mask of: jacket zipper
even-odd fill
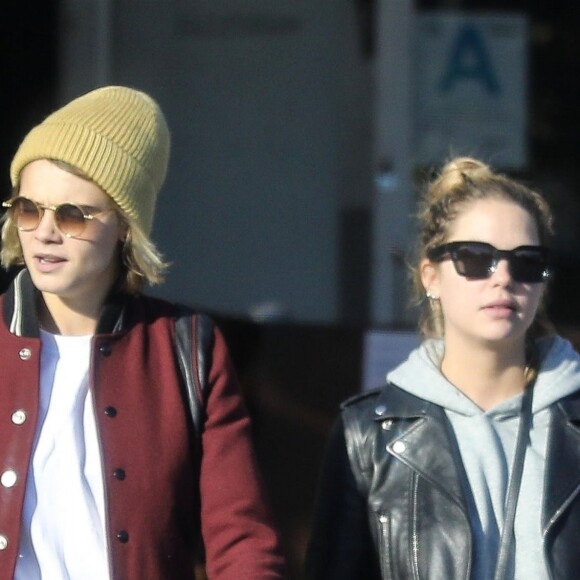
[[[390,545],[389,517],[382,512],[378,517],[380,533],[380,545],[379,549],[380,553],[382,574],[383,578],[394,578],[392,571],[390,553],[391,546]]]
[[[417,529],[418,494],[418,476],[413,472],[411,484],[412,486],[412,548],[413,576],[416,580],[419,580],[419,559],[418,555],[419,549],[419,541]]]

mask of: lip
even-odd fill
[[[56,255],[50,254],[35,254],[33,258],[37,269],[38,270],[44,273],[52,272],[56,270],[62,266],[62,264],[66,263],[66,259],[62,257]]]
[[[495,300],[483,306],[482,310],[483,310],[496,317],[501,318],[506,316],[510,316],[518,311],[517,303],[515,301],[507,299],[501,299],[499,300]]]

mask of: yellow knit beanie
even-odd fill
[[[30,162],[40,159],[51,159],[63,161],[79,169],[100,187],[130,216],[135,219],[146,235],[151,232],[156,198],[164,181],[167,169],[170,146],[170,135],[164,115],[156,102],[147,94],[127,87],[109,86],[94,90],[77,98],[50,115],[42,122],[31,130],[20,145],[12,161],[10,173],[13,188],[19,184],[21,171]]]

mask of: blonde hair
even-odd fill
[[[135,294],[141,291],[145,283],[155,285],[163,283],[166,272],[170,264],[164,261],[163,257],[149,237],[144,233],[135,221],[130,218],[124,218],[127,225],[127,234],[121,250],[122,278],[124,277],[122,288],[130,294]]]
[[[438,174],[426,186],[418,215],[420,233],[418,243],[416,265],[412,270],[415,302],[420,306],[419,327],[423,335],[429,337],[442,337],[444,333],[443,316],[439,300],[427,299],[421,279],[419,265],[426,259],[428,250],[447,242],[450,227],[466,207],[474,201],[486,199],[496,199],[507,200],[520,206],[531,215],[537,227],[540,244],[544,245],[548,243],[553,233],[552,216],[549,206],[541,195],[523,184],[500,173],[496,173],[485,163],[469,157],[457,157],[446,163]],[[528,332],[529,339],[553,333],[553,328],[546,315],[544,306],[542,303]]]
[[[136,219],[130,216],[120,208],[116,202],[110,198],[121,224],[126,228],[126,236],[124,242],[119,242],[120,247],[118,253],[120,271],[119,280],[121,289],[131,294],[136,294],[140,292],[146,283],[154,285],[162,283],[166,272],[170,264],[164,261],[162,255],[140,226]],[[2,228],[1,232],[2,246],[0,257],[2,266],[7,269],[13,266],[24,265],[24,259],[17,228],[8,211],[2,218]],[[74,166],[59,160],[49,160],[60,168],[83,179],[91,181],[84,173]],[[13,190],[13,197],[18,194],[18,186]]]

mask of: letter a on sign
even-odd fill
[[[474,25],[466,24],[459,31],[452,44],[447,66],[440,87],[443,92],[451,90],[457,82],[468,80],[478,81],[489,94],[494,95],[500,93],[500,85],[494,72],[489,52],[482,32]]]

